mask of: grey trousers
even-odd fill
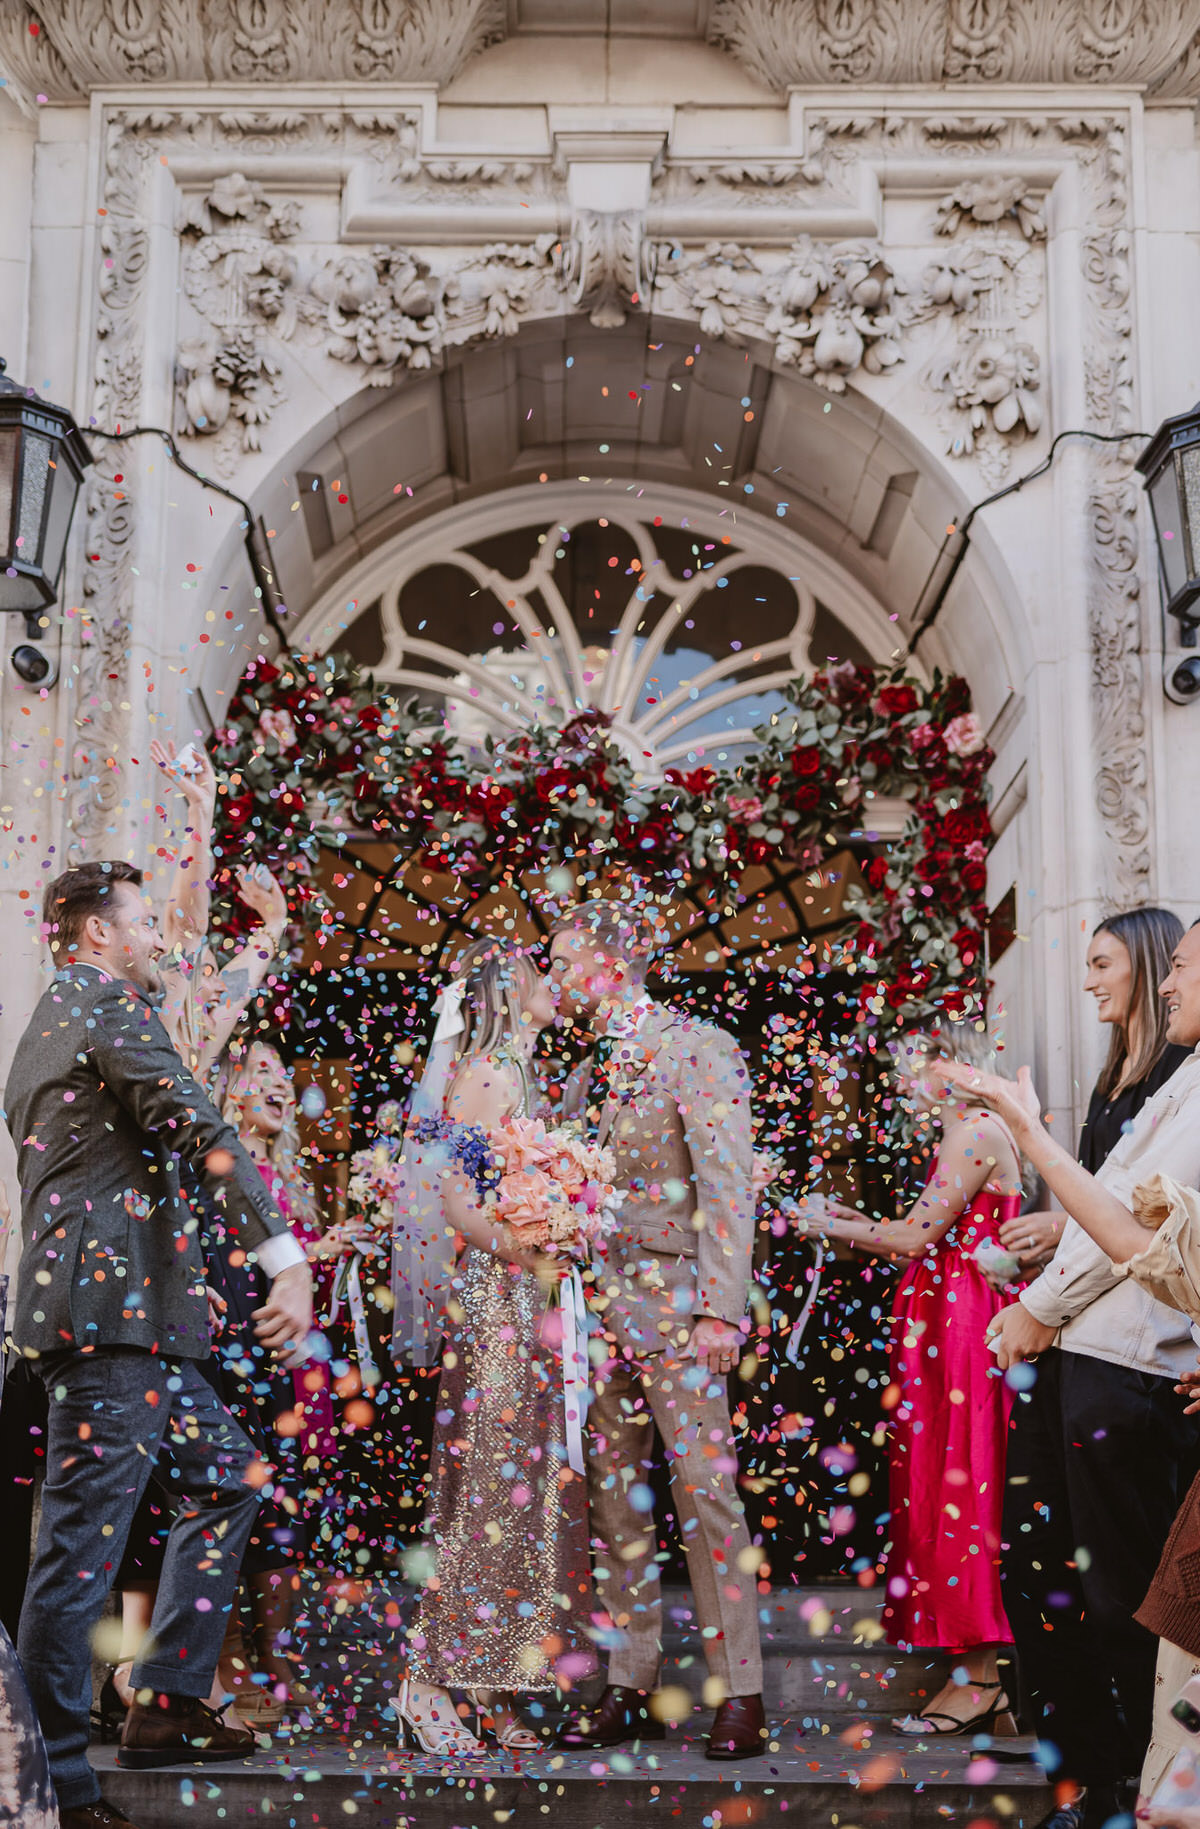
[[[589,1492],[593,1533],[602,1547],[597,1550],[596,1587],[616,1630],[608,1671],[608,1683],[653,1691],[659,1681],[662,1652],[662,1603],[653,1520],[644,1509],[653,1420],[664,1445],[709,1670],[729,1696],[757,1694],[763,1689],[755,1569],[749,1566],[751,1543],[736,1485],[736,1462],[726,1384],[689,1359],[666,1352],[647,1356],[635,1365],[620,1357],[596,1371],[589,1417]]]
[[[242,1556],[255,1516],[260,1493],[244,1479],[255,1449],[190,1360],[172,1363],[138,1348],[100,1348],[52,1355],[39,1366],[49,1397],[45,1487],[37,1547],[21,1617],[18,1652],[42,1729],[60,1809],[87,1805],[101,1794],[87,1757],[91,1688],[91,1639],[121,1560],[135,1508],[151,1476],[180,1507],[169,1534],[150,1632],[133,1672],[134,1687],[203,1699],[210,1693]]]

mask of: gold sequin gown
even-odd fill
[[[543,1336],[547,1297],[537,1278],[471,1246],[461,1257],[451,1295],[431,1457],[432,1488],[429,1533],[436,1559],[409,1637],[409,1674],[417,1680],[450,1687],[552,1692],[559,1674],[576,1683],[596,1659],[586,1631],[592,1596],[584,1477],[573,1473],[566,1462],[561,1355]]]

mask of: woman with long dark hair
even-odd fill
[[[1112,1275],[1111,1264],[1071,1218],[1052,1262],[992,1327],[1000,1365],[1035,1358],[1036,1383],[1018,1394],[1010,1432],[1004,1515],[1003,1597],[1017,1647],[1024,1690],[1040,1741],[1057,1748],[1061,1802],[1045,1820],[1045,1829],[1093,1829],[1119,1810],[1126,1784],[1138,1773],[1151,1732],[1156,1640],[1135,1618],[1195,1467],[1200,1440],[1195,1422],[1183,1414],[1174,1386],[1195,1359],[1190,1333],[1183,1317]],[[1086,985],[1114,1036],[1080,1139],[1080,1160],[1099,1181],[1124,1199],[1132,1126],[1149,1099],[1169,1102],[1158,1122],[1160,1135],[1170,1120],[1171,1085],[1192,1052],[1169,1041],[1170,1006],[1160,993],[1184,930],[1174,914],[1142,907],[1105,919],[1091,937]]]

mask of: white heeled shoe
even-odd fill
[[[541,1736],[524,1724],[517,1715],[511,1697],[503,1706],[503,1713],[508,1718],[503,1726],[497,1725],[495,1717],[495,1699],[498,1692],[487,1690],[467,1692],[479,1713],[481,1727],[486,1727],[502,1750],[513,1752],[539,1752],[547,1745]]]
[[[392,1704],[400,1722],[404,1743],[410,1747],[414,1745],[431,1755],[465,1757],[486,1753],[484,1743],[462,1722],[448,1692],[431,1685],[415,1684],[405,1677]]]

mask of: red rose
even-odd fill
[[[986,888],[987,878],[986,866],[979,863],[966,863],[962,869],[961,878],[964,888],[972,895],[981,895]]]
[[[666,771],[666,778],[671,784],[682,788],[692,795],[705,798],[709,797],[716,780],[715,771],[706,766],[687,772],[671,769]]]
[[[791,763],[793,774],[804,777],[817,774],[822,769],[822,757],[819,748],[810,745],[797,748],[792,754]]]
[[[815,785],[806,785],[798,788],[792,798],[792,804],[797,811],[804,812],[811,812],[816,811],[820,803],[820,791]]]
[[[369,732],[374,732],[378,730],[383,720],[383,714],[379,706],[374,704],[368,704],[359,710],[357,720],[358,726]]]
[[[869,886],[875,890],[882,889],[886,883],[889,869],[888,861],[884,857],[878,856],[868,860],[864,868],[864,875]]]
[[[883,687],[875,702],[875,709],[880,715],[890,718],[896,718],[909,714],[917,708],[918,698],[912,687],[906,684]]]
[[[956,848],[961,848],[976,840],[986,841],[990,834],[990,826],[986,809],[978,806],[953,809],[942,818],[940,826],[940,836],[945,843]]]

